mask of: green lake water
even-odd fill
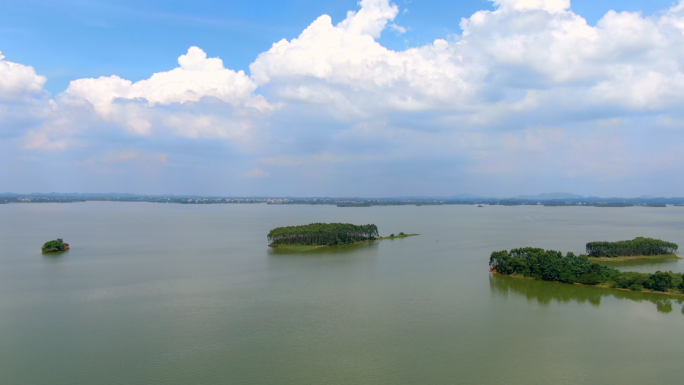
[[[611,208],[514,206],[420,206],[353,208],[295,205],[196,205],[91,202],[68,204],[0,204],[0,385],[27,384],[613,384],[679,383],[684,376],[684,315],[680,298],[543,282],[490,275],[487,264],[491,251],[529,246],[581,253],[587,241],[632,239],[637,236],[654,237],[684,245],[684,208]],[[423,235],[298,253],[267,248],[266,235],[271,228],[315,222],[376,223],[382,236],[402,232]],[[625,264],[621,269],[646,272],[665,270],[684,272],[684,261],[675,260],[658,263]],[[71,251],[58,256],[41,256],[40,245],[59,236],[71,245]]]

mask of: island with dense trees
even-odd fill
[[[642,237],[638,237],[632,240],[613,242],[590,242],[586,244],[586,249],[588,257],[593,260],[603,260],[614,261],[641,258],[679,258],[676,254],[678,248],[677,244],[656,239]]]
[[[400,233],[397,237],[393,234],[389,237],[380,237],[377,226],[373,224],[361,225],[356,225],[344,223],[313,223],[307,225],[280,227],[271,230],[267,237],[271,247],[280,247],[300,250],[306,250],[319,247],[345,245],[376,240],[402,238],[419,234],[408,234]]]
[[[622,272],[614,268],[590,261],[587,255],[576,255],[571,252],[564,255],[559,251],[547,250],[529,247],[495,252],[491,254],[489,265],[492,272],[511,276],[563,283],[588,285],[627,290],[659,292],[677,295],[684,295],[684,274],[659,271],[655,273]]]
[[[59,239],[51,241],[46,242],[42,247],[42,254],[51,254],[64,252],[70,250],[69,244],[64,242],[60,237]]]

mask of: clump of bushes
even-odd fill
[[[45,254],[55,253],[62,252],[69,250],[69,245],[68,243],[64,243],[62,239],[61,238],[56,240],[46,242],[42,247],[42,253]]]

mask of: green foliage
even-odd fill
[[[390,234],[390,237],[393,238],[396,236],[394,234]]]
[[[591,242],[586,245],[587,254],[591,257],[606,257],[629,256],[642,256],[675,254],[678,249],[678,244],[650,238],[639,237],[629,241],[607,242]]]
[[[69,249],[69,243],[64,243],[62,239],[61,238],[59,239],[47,242],[42,246],[42,253],[45,254],[63,252]]]
[[[651,289],[657,291],[666,292],[670,289],[677,287],[679,282],[675,283],[678,278],[681,280],[681,276],[677,278],[676,275],[671,272],[665,272],[657,271],[656,273],[651,275],[650,278],[653,282],[651,285]]]
[[[621,272],[616,269],[590,261],[586,255],[577,256],[572,253],[567,253],[564,257],[561,252],[528,247],[496,252],[491,253],[489,265],[492,269],[501,274],[510,275],[518,275],[546,281],[554,281],[566,283],[579,283],[587,285],[593,285],[604,284],[611,287],[641,291],[645,289],[664,292],[677,291],[684,293],[684,274],[659,271],[653,274],[633,272]]]
[[[578,282],[585,285],[597,285],[601,283],[602,282],[602,278],[597,274],[593,272],[588,273],[584,274],[580,277]]]
[[[404,236],[406,234],[404,232],[400,232],[399,234],[400,236]]]
[[[348,244],[363,241],[376,239],[379,235],[377,226],[373,224],[363,225],[356,225],[340,223],[333,223],[329,224],[321,223],[312,223],[312,224],[300,226],[291,226],[275,228],[269,232],[268,237],[269,242],[273,245],[335,245]]]

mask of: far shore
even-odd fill
[[[393,239],[404,238],[412,236],[417,236],[421,234],[404,234],[402,235],[396,235],[393,237],[388,236],[386,237],[380,237],[373,240],[370,240],[352,243],[340,245],[300,245],[296,244],[292,245],[276,245],[270,244],[269,247],[275,248],[286,249],[296,251],[308,251],[328,247],[345,246],[350,245],[354,245],[381,240]]]

